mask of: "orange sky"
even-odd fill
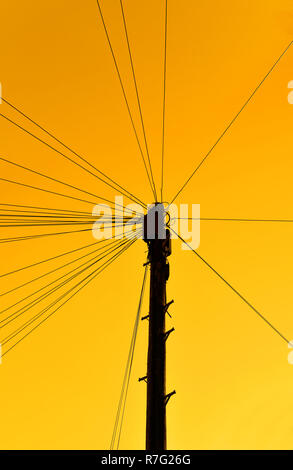
[[[168,449],[276,449],[293,448],[292,408],[293,366],[288,364],[288,347],[279,337],[193,254],[181,250],[179,241],[174,241],[167,298],[175,300],[168,325],[176,330],[168,340],[167,389],[178,391],[168,404]],[[142,280],[147,247],[138,240],[128,252],[4,358],[0,366],[1,410],[0,449],[104,449],[109,447]],[[147,179],[131,127],[95,1],[62,0],[21,2],[16,0],[1,4],[1,58],[0,79],[5,97],[144,201],[153,202]],[[290,0],[199,2],[169,0],[166,122],[165,197],[170,200],[292,39],[293,8]],[[293,106],[288,103],[288,82],[293,80],[293,51],[292,47],[179,198],[178,203],[200,204],[202,217],[293,219],[292,170],[292,140]],[[293,340],[292,251],[293,224],[217,222],[202,221],[199,253],[233,285],[287,337]],[[125,0],[125,8],[156,185],[160,183],[160,152],[161,144],[164,1]],[[113,198],[113,191],[0,118],[1,156],[105,197]],[[144,322],[139,325],[138,339],[120,448],[144,448],[146,385],[136,380],[146,372],[147,326]],[[2,273],[92,242],[91,233],[1,244]],[[137,127],[139,120],[118,0],[102,0],[101,3]],[[91,211],[91,206],[32,190],[17,187],[1,182],[1,202]],[[0,162],[0,176],[76,196],[81,194]],[[61,264],[56,262],[1,279],[1,290],[5,291]],[[2,310],[32,291],[27,288],[0,299]],[[32,125],[2,104],[0,111],[44,138]],[[1,238],[17,233],[1,227]],[[142,314],[148,309],[146,296]],[[45,284],[35,282],[35,289]]]

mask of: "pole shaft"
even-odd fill
[[[163,240],[157,239],[149,241],[149,257],[151,270],[150,285],[149,326],[149,341],[147,371],[147,414],[146,437],[146,450],[162,450],[166,449],[166,417],[165,394],[166,365],[165,326],[166,287],[167,271],[167,263],[163,248]]]

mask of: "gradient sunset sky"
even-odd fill
[[[177,392],[167,406],[168,449],[291,449],[293,445],[293,366],[288,363],[289,346],[191,252],[182,251],[180,242],[174,240],[167,291],[169,300],[174,299],[166,326],[176,328],[167,343],[167,390]],[[1,406],[0,449],[108,449],[110,441],[143,277],[143,264],[146,260],[146,246],[140,239],[118,260],[6,356],[0,366]],[[1,4],[1,55],[0,78],[3,96],[144,201],[151,203],[153,199],[131,126],[95,0],[12,0]],[[166,108],[165,199],[169,202],[293,38],[293,3],[288,0],[230,0],[203,2],[169,0]],[[207,218],[293,219],[292,152],[293,105],[288,102],[288,83],[293,80],[293,50],[292,46],[228,132],[178,198],[177,203],[201,204],[201,216]],[[293,223],[230,222],[202,221],[199,253],[289,339],[293,341]],[[124,5],[156,185],[160,183],[162,125],[164,0],[125,0]],[[16,162],[108,198],[114,198],[115,192],[21,131],[0,116],[0,156]],[[140,322],[121,444],[121,449],[143,449],[145,441],[146,386],[137,379],[146,373],[147,341],[147,323]],[[92,242],[91,232],[13,243],[1,244],[1,274]],[[141,141],[142,135],[120,9],[119,0],[100,1]],[[83,211],[92,209],[89,205],[0,182],[1,202]],[[76,192],[0,162],[1,177],[77,196]],[[57,261],[0,279],[2,291],[6,291],[61,264]],[[2,102],[0,112],[53,144],[52,140]],[[33,291],[30,286],[0,299],[1,310]],[[1,228],[1,238],[21,235],[24,230]],[[148,314],[148,302],[146,294],[142,314]],[[41,280],[34,288],[44,285]]]

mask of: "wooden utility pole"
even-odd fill
[[[167,258],[171,253],[170,236],[170,232],[165,226],[165,216],[164,212],[160,214],[160,209],[164,211],[163,204],[157,204],[158,212],[155,213],[155,217],[150,221],[151,211],[145,216],[144,239],[147,242],[149,251],[148,260],[150,264],[150,291],[149,314],[147,318],[149,319],[149,339],[146,382],[147,380],[147,402],[146,437],[146,450],[162,450],[166,449],[166,404],[171,395],[166,395],[165,385],[166,381],[166,340],[172,330],[165,332],[165,318],[168,306],[166,302],[166,285],[169,275],[169,266]],[[154,228],[153,238],[150,238],[150,224]]]

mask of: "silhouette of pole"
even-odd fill
[[[158,211],[150,222],[150,210],[145,219],[144,238],[148,245],[148,260],[150,264],[150,282],[149,321],[149,340],[147,366],[147,407],[146,430],[146,450],[162,450],[166,449],[166,403],[169,399],[166,395],[166,339],[168,335],[165,331],[166,299],[166,285],[169,275],[169,265],[167,259],[171,252],[170,247],[170,231],[165,229],[165,214],[159,210],[164,211],[163,204],[157,204],[155,207]],[[151,231],[154,234],[153,239],[149,239]]]

